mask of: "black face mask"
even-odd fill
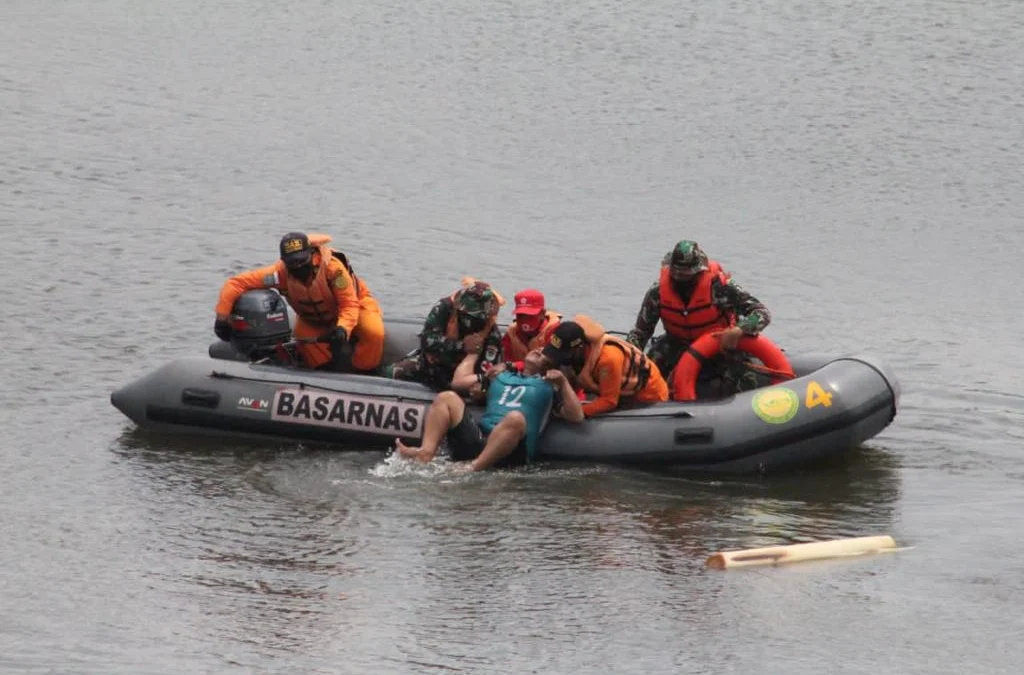
[[[463,336],[481,331],[487,323],[487,318],[469,315],[460,313],[458,320],[460,331]]]
[[[696,276],[684,281],[672,279],[672,286],[676,293],[685,298],[689,297],[695,287]]]
[[[287,267],[288,273],[303,282],[308,282],[312,277],[314,273],[312,262],[309,262],[304,265],[293,267]]]

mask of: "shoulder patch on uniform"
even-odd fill
[[[485,351],[485,360],[491,362],[496,362],[498,358],[498,348],[493,345],[489,345]]]
[[[347,287],[348,283],[347,276],[344,274],[338,274],[332,282],[333,286],[338,289],[343,289]]]
[[[607,367],[603,367],[598,370],[598,378],[600,379],[604,379],[608,377],[609,375],[609,370]]]

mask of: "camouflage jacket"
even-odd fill
[[[420,335],[421,356],[431,365],[454,371],[465,355],[462,339],[455,340],[449,339],[446,335],[448,323],[454,308],[452,300],[446,297],[441,299],[433,306],[426,319]],[[494,325],[483,346],[482,357],[478,363],[481,367],[485,361],[495,366],[502,361],[501,329]]]
[[[736,316],[736,323],[746,334],[757,334],[770,324],[771,314],[762,303],[730,279],[725,285],[719,279],[713,279],[711,289],[712,303]],[[656,281],[646,293],[634,327],[627,336],[627,341],[643,349],[652,336],[661,316],[660,293],[660,284]]]

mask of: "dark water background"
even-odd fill
[[[6,292],[0,337],[0,671],[16,673],[751,673],[1018,673],[1024,660],[1024,507],[1021,272],[1024,132],[1024,10],[1016,0],[638,2],[195,0],[4,0],[0,12],[0,281]],[[442,466],[415,471],[378,453],[158,438],[139,433],[107,402],[111,389],[175,356],[201,353],[212,338],[213,303],[226,275],[274,259],[278,236],[294,228],[327,231],[349,253],[390,316],[420,316],[465,273],[488,279],[507,293],[538,285],[556,309],[589,312],[611,327],[628,327],[666,249],[683,236],[697,239],[774,312],[769,335],[792,351],[873,352],[897,368],[905,393],[896,423],[847,462],[810,473],[722,482],[578,465],[456,478]],[[703,570],[703,559],[716,550],[888,532],[912,550],[871,559],[727,573]]]

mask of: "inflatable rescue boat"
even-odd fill
[[[538,459],[672,467],[688,471],[738,473],[773,471],[844,454],[883,431],[895,417],[901,390],[889,366],[871,356],[788,355],[794,377],[730,397],[712,400],[674,401],[618,410],[575,425],[553,418],[538,445]],[[278,348],[289,339],[287,313],[281,322],[284,301],[271,291],[250,291],[238,303],[249,307],[247,324],[256,337],[212,344],[208,356],[176,359],[114,391],[111,403],[142,428],[166,432],[284,439],[333,444],[352,451],[391,447],[397,437],[416,443],[422,436],[427,411],[436,393],[423,385],[368,375],[316,371],[280,364],[280,359],[256,358],[259,349]],[[417,347],[420,322],[389,320],[384,363],[394,362]],[[477,418],[483,409],[469,408]]]

